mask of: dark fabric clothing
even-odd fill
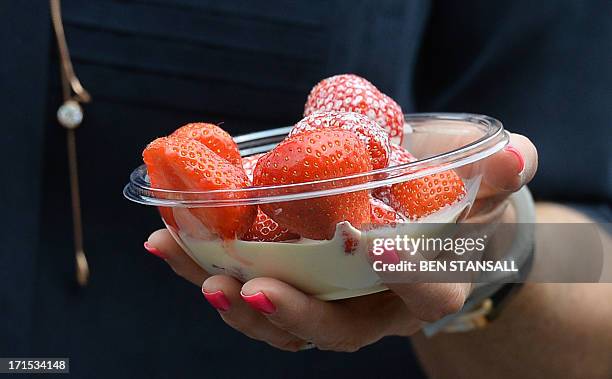
[[[0,355],[25,354],[32,339],[31,327],[34,322],[32,308],[36,289],[36,258],[39,254],[40,209],[42,204],[42,158],[44,127],[46,121],[48,58],[48,42],[50,34],[47,6],[34,6],[27,2],[0,2],[0,46],[3,50],[0,67],[0,105],[2,112],[2,136],[0,140],[0,158],[3,163],[0,167],[0,201],[3,217],[0,223],[0,329]],[[64,218],[62,222],[66,223],[69,219]]]
[[[176,276],[164,263],[143,251],[142,244],[150,232],[162,226],[155,210],[127,202],[120,194],[131,170],[141,163],[141,151],[147,142],[193,119],[220,122],[233,134],[286,125],[298,121],[308,89],[319,79],[333,73],[356,70],[409,99],[408,91],[399,84],[412,76],[404,69],[413,66],[427,11],[426,2],[381,1],[377,5],[361,2],[343,10],[340,3],[276,2],[270,3],[180,1],[63,1],[63,14],[67,38],[77,74],[94,99],[85,109],[85,121],[77,133],[86,249],[92,273],[90,286],[80,291],[73,283],[72,234],[64,130],[56,124],[55,113],[62,100],[56,49],[46,4],[16,2],[0,14],[18,18],[7,25],[2,40],[18,54],[3,65],[3,83],[14,107],[4,115],[10,140],[2,143],[4,162],[19,160],[20,167],[4,165],[3,178],[8,178],[3,199],[15,198],[3,228],[12,242],[2,256],[0,356],[69,356],[74,377],[100,378],[233,377],[337,376],[352,374],[397,376],[420,375],[407,339],[389,338],[356,354],[336,354],[314,350],[296,354],[284,353],[248,338],[226,326],[193,285]],[[346,18],[361,26],[357,35],[347,27],[335,28],[337,18]],[[394,43],[379,44],[389,34]],[[24,160],[14,159],[28,151]],[[384,368],[387,362],[402,362]]]
[[[74,287],[71,219],[64,132],[54,118],[61,101],[58,60],[46,2],[1,1],[0,6],[0,44],[5,52],[0,65],[3,130],[0,146],[3,212],[0,275],[0,356],[68,356],[76,378],[170,377],[387,376],[421,376],[407,339],[391,337],[351,355],[314,351],[286,354],[249,339],[225,326],[194,286],[177,277],[165,264],[142,251],[142,241],[161,224],[155,210],[129,203],[120,194],[131,170],[141,163],[140,152],[147,142],[189,121],[224,122],[223,127],[234,134],[288,125],[299,119],[307,93],[318,80],[337,73],[352,72],[365,76],[400,103],[405,111],[462,111],[488,114],[503,120],[508,129],[528,135],[540,149],[541,169],[532,187],[537,197],[551,200],[610,201],[612,191],[610,144],[612,29],[608,20],[612,5],[608,2],[449,1],[403,0],[307,2],[303,1],[97,0],[62,2],[67,37],[77,74],[94,99],[85,108],[85,122],[77,132],[86,248],[92,270],[91,285],[82,291]]]
[[[610,120],[612,113],[612,24],[608,21],[612,12],[612,3],[608,1],[577,2],[572,0],[540,1],[519,0],[515,1],[435,1],[421,55],[420,68],[416,75],[416,98],[418,109],[470,112],[487,114],[502,120],[508,130],[527,135],[538,148],[540,159],[539,171],[530,186],[536,198],[560,201],[610,202],[612,198],[612,127]]]

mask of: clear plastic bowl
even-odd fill
[[[134,170],[124,190],[125,198],[141,204],[163,207],[171,211],[175,221],[173,227],[164,220],[173,237],[193,260],[211,274],[229,274],[243,281],[258,277],[274,277],[321,299],[331,300],[364,295],[387,289],[373,269],[368,249],[368,233],[361,232],[347,223],[338,224],[333,239],[318,241],[304,239],[288,242],[258,242],[237,240],[223,241],[212,234],[189,212],[191,208],[240,206],[279,202],[296,201],[357,191],[370,190],[453,169],[465,183],[466,195],[458,202],[418,221],[418,223],[456,223],[467,215],[478,190],[484,169],[483,160],[500,150],[508,143],[508,135],[499,121],[486,116],[470,114],[433,113],[431,114],[407,114],[402,146],[408,149],[418,161],[341,178],[326,180],[307,183],[229,190],[190,192],[151,188],[144,165]],[[284,138],[292,127],[282,127],[235,137],[242,155],[247,156],[268,151]],[[398,233],[393,227],[380,229],[391,237]],[[348,240],[353,245],[349,254],[345,246]]]

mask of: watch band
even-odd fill
[[[533,258],[535,243],[533,232],[533,225],[535,221],[535,209],[533,200],[527,186],[511,195],[509,199],[515,208],[517,220],[517,224],[522,224],[518,229],[515,243],[511,248],[512,252],[508,255],[516,258],[519,263],[519,275],[511,277],[501,277],[498,281],[478,284],[466,302],[463,308],[458,313],[447,316],[433,323],[426,325],[423,329],[424,334],[429,337],[441,332],[464,332],[485,327],[499,315],[510,299],[521,287],[531,269]]]

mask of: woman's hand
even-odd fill
[[[391,291],[349,299],[330,302],[321,301],[298,290],[288,284],[272,278],[255,278],[243,284],[232,277],[221,275],[210,276],[190,259],[176,243],[167,230],[158,230],[150,236],[145,246],[151,252],[163,258],[177,274],[201,287],[206,299],[218,310],[220,315],[227,324],[248,336],[284,350],[296,351],[312,343],[321,350],[354,351],[389,335],[409,336],[418,331],[424,322],[431,322],[460,310],[471,291],[471,283],[387,283]],[[506,217],[512,212],[503,205],[508,196],[530,181],[537,169],[537,152],[532,143],[522,135],[512,134],[507,148],[490,157],[485,161],[483,181],[472,212],[479,222],[493,218]]]

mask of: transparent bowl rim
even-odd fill
[[[203,191],[182,191],[154,188],[150,187],[147,176],[146,165],[141,165],[131,173],[129,182],[124,188],[123,193],[126,198],[139,204],[170,207],[215,207],[249,205],[306,199],[370,189],[389,185],[464,166],[481,160],[497,152],[507,145],[509,137],[501,122],[489,116],[465,113],[417,113],[405,115],[406,128],[411,132],[422,129],[435,128],[433,124],[427,125],[426,121],[459,121],[471,124],[484,132],[482,137],[457,148],[421,160],[344,177],[303,183],[238,189]],[[241,151],[241,155],[246,156],[266,151],[271,148],[291,130],[291,126],[250,133],[234,137]],[[321,189],[311,188],[334,182],[333,188]],[[265,141],[273,141],[262,145]]]

